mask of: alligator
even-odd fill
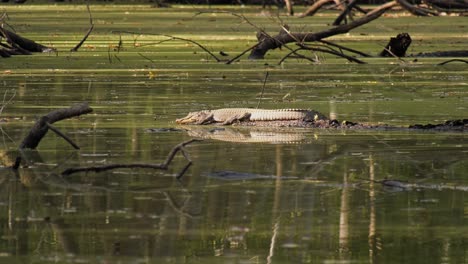
[[[240,108],[222,108],[224,109],[209,110],[205,110],[189,113],[186,117],[175,120],[179,124],[191,124],[202,125],[216,123],[220,123],[223,125],[230,125],[236,122],[263,121],[290,121],[313,122],[319,120],[328,120],[328,118],[322,114],[314,110],[296,109],[276,109],[278,110],[266,109]]]
[[[438,132],[443,131],[468,132],[468,119],[456,119],[437,124],[415,124],[405,127],[395,126],[384,124],[369,124],[356,122],[346,121],[341,122],[335,119],[329,119],[324,115],[314,110],[294,109],[281,109],[275,110],[242,108],[225,108],[214,110],[205,110],[189,113],[186,117],[175,120],[179,124],[194,124],[198,125],[213,124],[220,124],[225,125],[238,124],[242,126],[267,127],[273,128],[278,127],[293,127],[308,128],[331,129],[348,129],[359,130],[363,129],[382,130],[405,130],[434,131]]]

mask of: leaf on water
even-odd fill
[[[156,77],[157,77],[157,73],[153,71],[149,71],[147,75],[148,75],[148,79],[152,80],[153,79]]]

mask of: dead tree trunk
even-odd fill
[[[295,33],[279,34],[273,37],[263,37],[252,51],[249,56],[249,59],[263,59],[265,55],[269,50],[278,48],[285,44],[293,42],[297,42],[301,43],[306,42],[311,42],[323,39],[334,35],[346,33],[353,29],[376,19],[388,10],[397,5],[397,1],[392,1],[376,8],[364,16],[348,24],[337,26],[320,32],[314,33],[309,32],[303,33]]]

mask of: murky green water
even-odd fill
[[[60,50],[58,56],[46,54],[0,59],[0,91],[6,102],[14,92],[14,97],[1,114],[9,122],[2,123],[1,166],[10,166],[17,154],[16,149],[38,117],[54,109],[86,101],[94,108],[94,113],[54,124],[82,147],[78,152],[49,131],[36,152],[25,152],[30,162],[16,174],[6,169],[0,170],[0,208],[1,216],[0,262],[83,263],[468,263],[468,213],[467,192],[468,150],[467,135],[458,133],[311,130],[301,129],[261,130],[237,128],[206,132],[206,128],[179,127],[173,121],[189,112],[205,108],[256,106],[267,70],[269,75],[260,106],[266,108],[313,108],[340,119],[397,125],[434,122],[467,117],[468,66],[462,64],[434,65],[446,59],[421,59],[404,63],[391,59],[368,59],[369,65],[356,65],[325,56],[322,64],[312,65],[304,61],[290,60],[282,65],[276,64],[287,51],[271,51],[266,61],[241,61],[232,65],[214,63],[200,50],[183,42],[165,42],[154,46],[132,47],[160,41],[161,37],[123,35],[125,51],[118,53],[108,49],[120,39],[109,30],[127,30],[171,34],[200,41],[213,51],[222,51],[235,55],[255,43],[255,29],[226,14],[193,16],[200,8],[150,9],[146,6],[92,6],[96,30],[79,53],[65,52],[75,45],[87,29],[88,18],[83,6],[6,6],[18,31],[45,44],[50,43]],[[410,52],[466,48],[466,17],[420,18],[407,17],[399,18],[388,17],[336,39],[342,43],[376,54],[390,37],[402,31],[410,32],[415,40]],[[185,140],[202,136],[206,139],[185,147],[194,163],[179,181],[174,178],[188,163],[179,153],[167,171],[147,169],[123,169],[99,173],[90,172],[61,176],[61,172],[70,167],[96,166],[117,163],[162,163],[173,146]],[[315,18],[283,18],[295,29],[324,29],[335,15],[331,13]],[[278,26],[254,9],[238,9],[255,22],[275,33]],[[413,184],[405,189],[387,187],[379,182],[385,179],[399,180]],[[452,30],[434,34],[427,25],[443,28],[450,24]],[[177,128],[181,131],[151,132],[147,128]],[[47,20],[42,14],[46,8],[50,12]],[[255,143],[266,138],[272,142]],[[67,24],[70,17],[77,23]],[[234,174],[242,179],[232,180]]]

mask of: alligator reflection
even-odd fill
[[[250,128],[242,128],[220,127],[187,126],[186,129],[189,136],[197,138],[218,140],[223,141],[245,143],[298,143],[306,140],[306,131],[302,129],[286,129]]]
[[[112,172],[96,173],[78,173],[66,178],[58,174],[66,166],[96,162],[109,162],[97,156],[71,154],[67,159],[61,152],[54,161],[48,153],[44,160],[34,152],[27,153],[28,167],[21,168],[16,176],[12,171],[3,170],[0,182],[3,238],[0,247],[4,257],[24,256],[31,259],[39,258],[44,262],[100,261],[129,263],[138,261],[159,262],[164,260],[175,263],[186,262],[218,263],[228,261],[270,263],[303,263],[343,262],[376,263],[388,262],[403,263],[426,263],[427,259],[443,260],[448,263],[464,263],[465,249],[461,246],[466,238],[466,176],[468,147],[464,142],[464,135],[434,136],[399,134],[320,134],[317,141],[310,132],[300,134],[306,139],[299,144],[242,144],[208,140],[189,147],[194,164],[180,182],[172,176],[184,165],[176,161],[174,170],[169,172],[124,169]],[[409,187],[397,192],[386,191],[385,179],[390,179],[402,186]],[[173,144],[168,144],[160,151],[165,155]],[[228,181],[207,176],[214,175],[232,179]],[[156,155],[148,157],[155,160],[160,158]],[[175,133],[167,132],[164,136],[170,136]]]

